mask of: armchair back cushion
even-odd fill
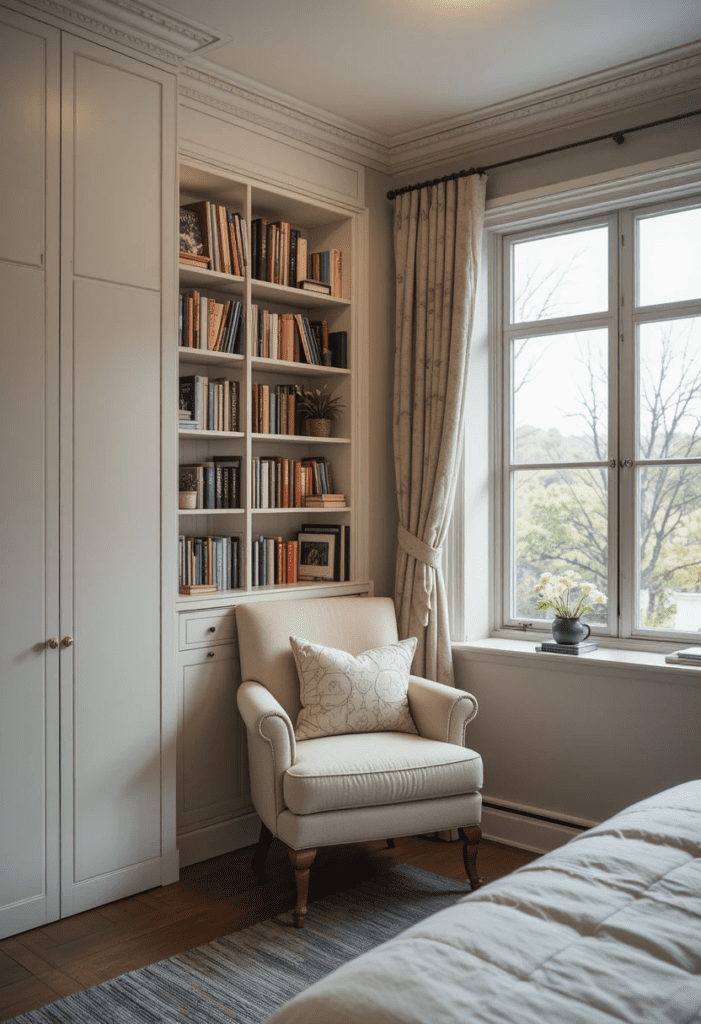
[[[290,641],[292,635],[312,642],[345,651],[356,656],[368,650],[396,642],[398,638],[394,602],[389,598],[368,598],[363,596],[315,599],[269,601],[239,605],[235,611],[240,645],[241,676],[243,681],[252,680],[264,685],[283,707],[294,724],[297,720],[300,705],[298,676]]]

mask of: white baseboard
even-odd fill
[[[196,863],[239,849],[256,844],[260,833],[260,820],[257,814],[251,813],[190,832],[180,834],[177,840],[180,856],[180,866],[184,867]]]
[[[484,838],[533,852],[546,853],[563,845],[575,836],[582,834],[583,829],[561,823],[546,821],[520,813],[483,806],[481,827]]]

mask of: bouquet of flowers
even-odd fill
[[[578,618],[584,613],[592,610],[594,604],[606,604],[607,597],[591,583],[581,581],[581,576],[572,569],[559,576],[547,572],[543,573],[534,589],[538,599],[538,610],[552,608],[557,616],[570,619]],[[572,591],[578,591],[578,597]]]

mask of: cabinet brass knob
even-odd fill
[[[61,644],[65,649],[73,645],[74,641],[71,636],[67,636],[62,639]]]
[[[51,638],[46,641],[47,646],[52,649],[56,649],[59,645],[59,640],[56,638]]]
[[[216,627],[214,626],[210,626],[208,631],[211,633],[215,633],[216,631]]]
[[[210,650],[207,654],[207,657],[210,658],[214,658],[215,656],[215,652],[211,651]]]

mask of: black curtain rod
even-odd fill
[[[452,174],[393,190],[387,192],[387,198],[391,200],[400,195],[448,181],[476,174],[482,174],[490,170],[561,152],[602,141],[611,139],[619,145],[623,144],[625,135],[687,118],[701,114],[701,110],[695,110],[688,113],[681,114],[580,141],[481,167],[461,170]]]

